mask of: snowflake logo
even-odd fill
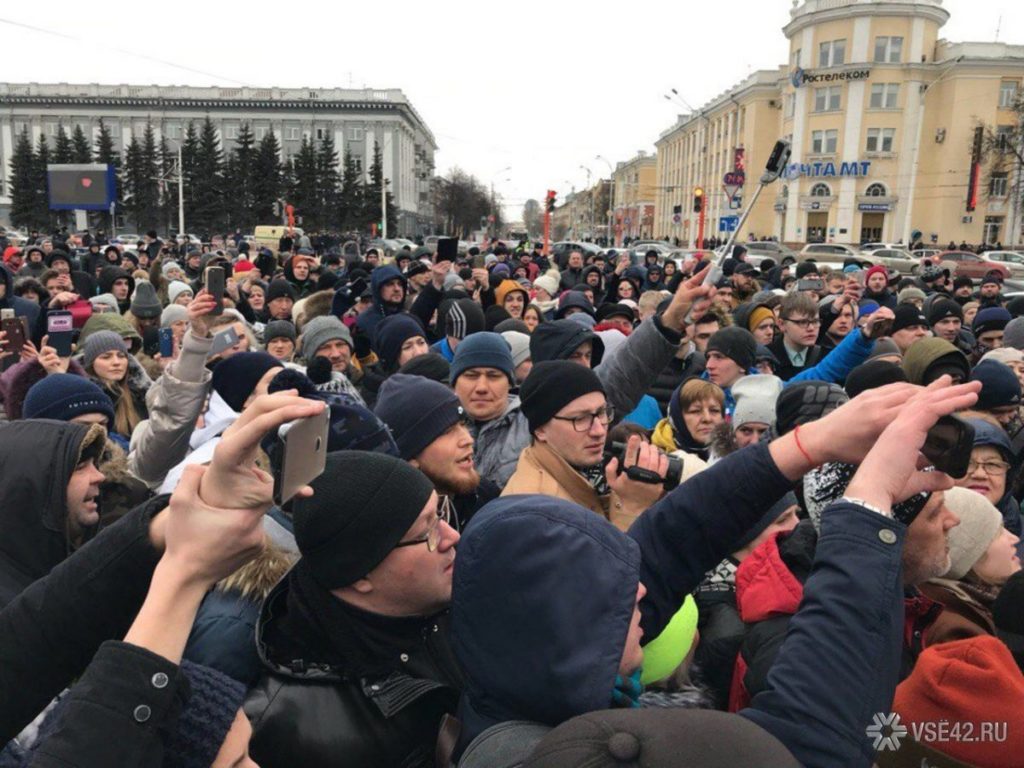
[[[883,714],[877,712],[873,717],[873,723],[866,728],[866,735],[873,739],[873,747],[875,751],[897,751],[900,746],[900,740],[908,736],[908,730],[900,721],[900,716],[896,713]]]

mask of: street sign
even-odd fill
[[[742,207],[742,195],[737,195],[729,200],[729,210],[740,210]]]
[[[719,219],[719,232],[732,232],[737,229],[739,221],[739,216],[724,216]]]
[[[725,173],[723,177],[723,182],[725,185],[741,187],[745,184],[745,172],[741,170],[734,171]]]
[[[740,189],[741,185],[724,184],[722,188],[727,200],[732,200],[736,196]]]

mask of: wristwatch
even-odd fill
[[[862,507],[888,518],[892,518],[892,510],[885,511],[861,499],[843,496],[840,501],[857,505]]]

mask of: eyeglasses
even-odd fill
[[[782,319],[787,322],[790,322],[802,329],[808,329],[813,327],[817,327],[821,325],[820,319],[799,319],[801,320],[784,317]]]
[[[1006,474],[1010,466],[1008,463],[1001,461],[988,461],[978,462],[971,459],[968,463],[968,475],[973,473],[980,467],[984,473],[990,476],[1001,476]]]
[[[416,539],[397,543],[394,548],[418,545],[426,542],[429,553],[437,551],[441,537],[440,522],[449,523],[452,517],[452,504],[449,496],[440,496],[436,518],[432,519],[425,535]]]
[[[583,414],[572,417],[568,417],[554,416],[553,419],[572,422],[575,432],[588,432],[592,429],[595,419],[599,421],[604,426],[609,425],[614,416],[614,408],[611,406],[607,406],[596,412]]]

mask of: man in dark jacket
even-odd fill
[[[4,266],[0,264],[0,309],[13,309],[16,317],[25,317],[30,330],[35,327],[40,313],[40,307],[38,303],[15,296],[14,291],[14,280],[10,271]],[[10,352],[19,354],[20,350],[10,350]]]
[[[245,708],[254,728],[250,754],[261,766],[335,766],[340,762],[362,766],[431,766],[441,717],[454,711],[462,680],[449,646],[447,609],[458,536],[428,478],[403,460],[377,453],[347,451],[328,454],[326,471],[312,484],[316,495],[294,502],[295,538],[303,558],[265,600],[255,638],[265,670],[263,679],[249,695]]]
[[[637,680],[643,659],[642,641],[656,638],[709,568],[718,561],[810,465],[791,434],[766,445],[756,444],[731,455],[691,478],[644,513],[624,536],[600,518],[566,501],[537,496],[509,496],[481,510],[461,542],[452,596],[453,644],[466,676],[466,690],[460,703],[461,734],[456,753],[484,766],[493,726],[503,726],[506,745],[510,721],[525,720],[551,727],[577,715],[609,707],[635,707],[641,690]],[[896,498],[951,486],[948,476],[916,471],[917,451],[938,417],[974,402],[977,384],[936,390],[876,391],[804,427],[812,456],[867,454],[846,498],[828,508],[813,571],[766,692],[741,714],[779,739],[803,765],[869,766],[875,752],[864,732],[867,713],[886,711],[895,690],[899,661],[901,583],[899,562],[905,526],[891,515]],[[494,599],[515,584],[515,600]],[[523,743],[524,757],[533,746]]]
[[[71,257],[64,250],[54,250],[47,257],[47,263],[51,269],[62,275],[70,275],[71,287],[63,290],[72,290],[82,298],[87,299],[96,295],[96,281],[90,274],[84,271],[77,270]]]
[[[94,530],[99,520],[98,498],[104,477],[95,466],[104,449],[105,434],[102,427],[42,420],[22,420],[0,427],[0,587],[0,609],[7,604],[32,582],[44,576],[84,540],[88,533]]]
[[[369,344],[372,341],[377,324],[385,317],[403,311],[407,288],[407,278],[394,266],[389,265],[373,269],[371,279],[372,305],[361,313],[355,325],[366,344],[366,350],[357,349],[357,354],[361,357],[367,353]]]
[[[117,301],[120,312],[123,315],[130,309],[131,296],[134,291],[135,285],[134,278],[123,268],[116,266],[103,267],[99,277],[98,284],[99,293],[111,293]]]
[[[311,276],[311,270],[316,266],[316,260],[313,252],[309,249],[301,249],[284,263],[284,277],[295,289],[299,299],[304,298],[317,290],[317,282],[315,276]]]

